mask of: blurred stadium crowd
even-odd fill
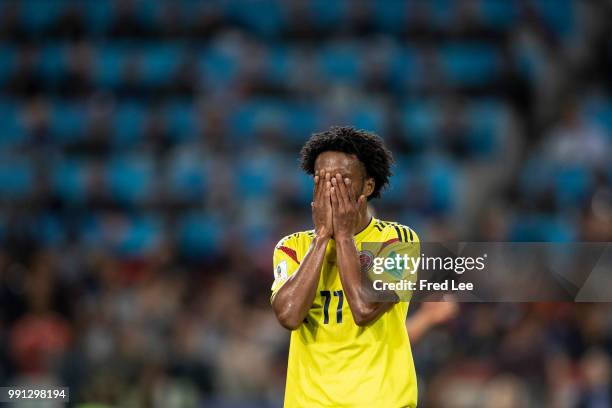
[[[0,384],[44,381],[71,387],[72,401],[98,402],[79,406],[216,407],[264,407],[281,405],[288,338],[268,308],[272,247],[286,233],[310,228],[310,180],[299,172],[296,157],[308,134],[338,123],[373,130],[385,138],[397,161],[391,189],[374,205],[379,217],[411,225],[425,241],[612,241],[612,2],[600,0],[441,0],[423,1],[231,0],[199,1],[25,0],[0,3]],[[414,348],[422,402],[428,407],[611,407],[612,312],[609,305],[462,305],[459,319],[434,331]]]

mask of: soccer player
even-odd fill
[[[301,150],[301,168],[314,177],[312,209],[313,230],[294,233],[280,240],[275,249],[273,259],[275,280],[272,286],[272,305],[279,322],[291,332],[284,407],[386,407],[415,407],[417,402],[417,383],[409,341],[405,325],[408,308],[408,302],[374,302],[369,300],[362,286],[362,263],[368,264],[367,254],[361,251],[362,242],[401,242],[419,245],[416,233],[406,226],[373,218],[368,209],[367,202],[380,196],[389,181],[392,156],[379,137],[371,133],[349,127],[333,127],[327,131],[313,135]]]

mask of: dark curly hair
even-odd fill
[[[388,185],[389,179],[392,174],[391,169],[393,158],[391,152],[386,148],[382,139],[378,136],[370,132],[346,126],[335,126],[326,131],[313,134],[301,149],[300,156],[300,167],[308,174],[313,175],[315,162],[319,154],[328,151],[335,151],[355,155],[364,166],[368,177],[374,178],[375,186],[373,191],[368,199],[380,197],[381,191]]]

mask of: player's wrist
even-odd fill
[[[315,230],[315,239],[319,240],[320,241],[325,241],[325,242],[329,241],[332,237],[332,233],[325,230]]]
[[[334,237],[334,238],[336,242],[341,244],[348,243],[354,243],[354,239],[353,234],[346,232],[342,232],[340,233],[336,233]]]

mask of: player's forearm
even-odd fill
[[[327,245],[329,238],[316,236],[311,244],[309,250],[297,270],[283,285],[276,293],[271,302],[277,318],[283,327],[292,330],[297,329],[302,323],[313,303],[315,296],[325,255]]]
[[[423,335],[434,325],[427,315],[427,314],[420,311],[416,313],[406,321],[406,328],[410,339],[412,343],[418,342]]]
[[[357,249],[354,242],[353,237],[336,237],[336,243],[337,259],[340,277],[353,318],[356,324],[360,326],[369,324],[393,306],[393,302],[370,302],[366,300],[366,295],[362,283],[361,269]]]

